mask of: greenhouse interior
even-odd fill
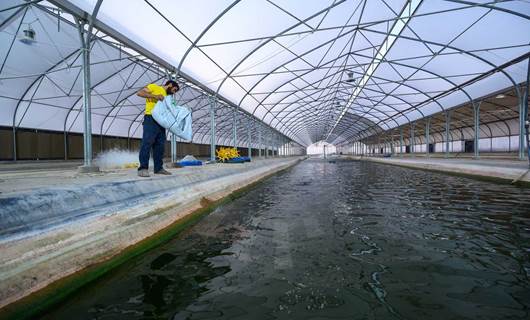
[[[530,72],[530,2],[526,0],[85,0],[2,0],[0,8],[0,319],[528,319],[530,315],[530,119],[528,115]]]

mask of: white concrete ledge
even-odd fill
[[[528,170],[528,162],[513,160],[484,160],[462,159],[419,158],[389,158],[367,157],[355,157],[356,159],[373,162],[400,166],[409,168],[427,170],[467,176],[500,181],[508,183],[517,182],[525,185],[530,184],[530,173]]]

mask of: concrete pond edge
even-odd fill
[[[465,172],[465,171],[442,167],[430,164],[418,164],[398,162],[393,162],[382,160],[375,158],[364,158],[355,160],[360,161],[366,161],[385,165],[402,167],[415,170],[419,170],[444,174],[460,177],[469,178],[494,183],[510,185],[519,187],[530,188],[530,181],[521,180],[515,181],[511,178],[505,178],[493,175],[489,175],[478,172]],[[530,172],[526,172],[523,176],[530,175]]]
[[[98,261],[86,266],[83,266],[60,278],[52,281],[41,288],[30,292],[0,308],[0,319],[27,319],[36,317],[58,305],[87,285],[97,280],[127,262],[167,242],[199,221],[218,207],[239,198],[271,177],[291,168],[304,159],[298,159],[280,166],[267,173],[259,175],[247,183],[232,189],[202,197],[198,200],[189,203],[184,206],[185,215],[177,216],[175,220],[165,227],[110,256],[101,257]],[[181,204],[177,203],[166,207],[157,209],[146,214],[157,214],[161,212],[180,211]]]

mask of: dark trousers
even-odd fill
[[[153,151],[154,171],[157,172],[163,168],[163,164],[164,146],[166,138],[165,133],[165,129],[156,122],[151,115],[145,115],[143,123],[143,132],[142,143],[139,155],[140,166],[139,169],[148,169],[151,148]]]

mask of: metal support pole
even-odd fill
[[[273,134],[273,147],[274,153],[273,151],[274,156],[277,156],[277,135]]]
[[[403,127],[400,127],[400,157],[403,157]]]
[[[273,157],[274,155],[274,150],[273,134],[270,130],[269,132],[268,137],[268,144],[267,142],[268,148],[268,152],[272,153],[268,156]]]
[[[276,138],[276,143],[277,157],[280,157],[280,146],[281,148],[280,141],[280,137],[277,133]]]
[[[524,95],[520,98],[519,105],[519,141],[518,156],[519,160],[524,160],[525,158],[525,122],[526,118],[525,117],[525,111],[524,104],[525,104],[524,100]]]
[[[392,136],[390,138],[391,142],[390,140],[390,153],[393,157],[394,155],[394,133],[392,133]]]
[[[92,160],[92,146],[91,97],[90,55],[90,39],[91,35],[89,31],[84,29],[86,26],[89,30],[91,29],[86,22],[77,22],[78,31],[81,43],[83,79],[83,99],[84,121],[84,130],[83,134],[84,140],[84,161],[83,166],[79,167],[79,172],[95,172],[100,171],[98,167],[93,165]]]
[[[280,155],[280,150],[279,152],[280,144],[280,139],[279,135],[276,135],[276,147],[277,157],[281,156]]]
[[[16,128],[14,125],[12,129],[13,141],[13,161],[17,161],[17,145],[16,132]]]
[[[271,151],[271,157],[274,158],[274,133],[271,131],[269,139],[270,143]]]
[[[247,155],[250,159],[252,156],[252,147],[251,142],[252,144],[251,137],[251,122],[252,122],[251,118],[248,118],[248,148]]]
[[[270,144],[271,153],[271,157],[274,157],[274,134],[271,130],[269,138]]]
[[[430,139],[431,123],[431,118],[427,118],[427,123],[425,123],[425,154],[426,154],[428,158],[430,154],[429,150],[429,146],[431,143]]]
[[[171,139],[171,163],[174,164],[177,162],[177,141],[175,133],[170,135]]]
[[[269,142],[271,153],[271,157],[274,157],[274,133],[271,131],[269,135]]]
[[[262,131],[261,126],[257,128],[258,130],[258,157],[262,158]]]
[[[415,141],[414,130],[415,124],[412,122],[410,125],[410,152],[412,155],[415,151],[414,145]]]
[[[280,138],[278,134],[276,134],[276,149],[277,157],[281,156],[280,155],[279,149],[280,147]]]
[[[276,138],[276,145],[277,157],[280,157],[280,137],[277,133]]]
[[[527,71],[527,75],[526,88],[525,92],[523,96],[523,107],[525,124],[526,138],[526,144],[527,156],[529,163],[529,169],[530,167],[530,135],[529,131],[530,127],[530,122],[528,118],[528,102],[530,87],[530,56],[528,60]]]
[[[475,159],[479,159],[479,139],[480,133],[479,135],[480,123],[480,106],[481,102],[475,103],[477,102],[473,102],[473,108],[474,128],[474,157]]]
[[[68,138],[66,130],[63,132],[64,138],[64,160],[68,160]]]
[[[265,140],[264,143],[264,148],[265,158],[268,158],[268,136],[266,133],[264,139]]]
[[[273,132],[272,134],[272,143],[273,157],[277,156],[276,155],[276,146],[277,148],[276,141],[276,136]]]
[[[216,101],[213,97],[209,97],[210,103],[210,161],[215,162],[216,158],[216,154],[215,153],[216,149],[215,132],[215,125],[216,127],[215,118],[215,105]]]
[[[449,145],[450,127],[450,117],[451,119],[450,111],[446,111],[445,114],[446,125],[445,140],[445,157],[448,158],[449,156]]]
[[[236,148],[237,148],[237,111],[238,110],[234,109],[233,114],[233,147]]]

